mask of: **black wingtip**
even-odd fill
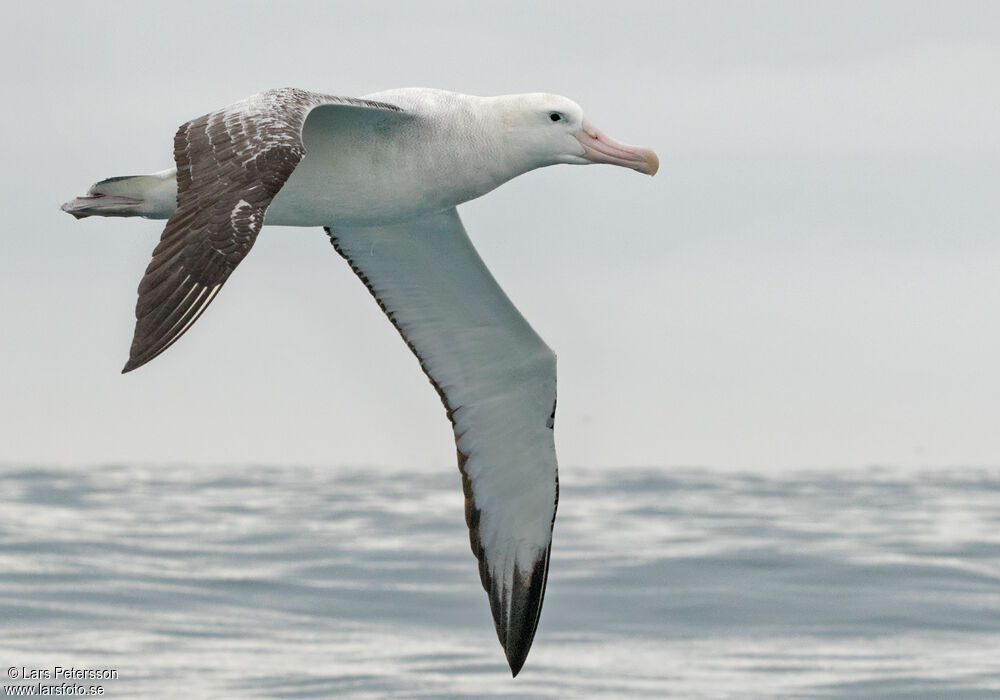
[[[126,374],[138,368],[143,366],[159,355],[161,351],[151,355],[149,355],[138,357],[131,357],[124,366],[121,371],[122,374]]]
[[[512,649],[506,652],[506,657],[512,674],[512,678],[516,678],[525,663],[530,648],[530,644],[529,647],[518,649]]]
[[[508,637],[507,642],[504,646],[505,655],[513,677],[518,675],[525,663],[530,650],[535,632],[536,620],[523,621],[510,631],[515,633],[512,638]]]
[[[510,600],[510,614],[506,624],[500,622],[505,616],[504,605],[499,601],[493,607],[498,634],[513,678],[517,676],[524,664],[531,648],[539,620],[547,577],[549,549],[537,560],[528,576],[523,575],[519,568],[515,568],[514,580],[515,584]]]

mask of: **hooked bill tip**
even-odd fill
[[[645,152],[644,157],[646,167],[640,171],[653,177],[658,172],[659,166],[659,162],[657,154],[652,149],[643,149]]]

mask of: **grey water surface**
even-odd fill
[[[465,529],[459,475],[451,465],[434,474],[316,468],[136,466],[62,469],[16,466],[0,467],[0,664],[20,670],[68,667],[117,670],[117,679],[100,681],[106,698],[536,697],[681,698],[805,697],[828,698],[1000,698],[1000,469],[952,469],[911,473],[880,469],[771,475],[671,469],[563,470],[547,597],[534,647],[519,678],[511,679],[497,642]]]

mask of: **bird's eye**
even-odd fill
[[[563,117],[560,113],[556,112],[551,112],[553,113],[550,113],[549,117],[551,121],[556,122],[561,121]]]

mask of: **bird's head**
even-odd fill
[[[503,117],[506,138],[515,142],[520,155],[528,161],[532,168],[560,163],[577,164],[605,163],[622,166],[650,175],[657,173],[659,163],[655,152],[647,148],[627,145],[616,141],[603,133],[586,119],[581,108],[573,101],[561,96],[542,93],[507,96]]]

